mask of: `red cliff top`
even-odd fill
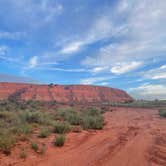
[[[16,83],[0,83],[0,100],[5,99],[13,95],[13,96],[16,95],[20,97],[20,99],[25,100],[37,100],[48,101],[67,102],[65,103],[72,102],[77,102],[81,103],[92,102],[125,102],[133,100],[125,91],[118,89],[107,87],[100,86],[84,85],[59,85],[55,84],[43,85],[34,84]]]

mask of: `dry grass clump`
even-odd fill
[[[71,128],[70,124],[69,124],[66,122],[56,122],[53,127],[53,132],[56,133],[63,134],[69,132]]]
[[[56,136],[54,141],[54,145],[60,147],[62,147],[64,145],[65,141],[66,140],[65,135],[58,135],[60,136]]]
[[[166,109],[161,109],[159,112],[160,116],[166,118]]]

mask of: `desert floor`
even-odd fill
[[[12,156],[0,156],[0,165],[3,166],[162,166],[166,166],[166,119],[160,118],[157,110],[136,108],[118,108],[112,112],[106,112],[104,115],[106,124],[103,130],[93,131],[84,131],[77,133],[72,132],[67,135],[67,139],[65,144],[63,148],[53,147],[52,142],[53,136],[41,140],[46,144],[46,153],[43,155],[29,154],[25,160],[19,158],[17,154],[17,145],[15,148],[11,155]]]

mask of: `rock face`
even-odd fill
[[[7,99],[12,96],[14,97],[18,97],[23,100],[33,100],[52,101],[68,103],[72,103],[103,102],[125,102],[134,100],[125,92],[125,91],[117,89],[106,87],[99,86],[83,85],[52,85],[54,84],[46,85],[28,84],[12,83],[0,83],[0,100],[5,99]]]

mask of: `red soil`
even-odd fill
[[[19,97],[24,100],[28,100],[32,99],[35,100],[52,101],[53,100],[59,102],[70,103],[74,102],[75,103],[99,102],[107,102],[114,101],[119,102],[132,101],[133,99],[124,91],[117,89],[106,87],[97,86],[83,85],[41,85],[29,84],[9,83],[0,83],[0,99],[6,99],[10,96],[15,96]]]
[[[18,152],[18,146],[14,149],[10,157],[1,156],[0,161],[0,166],[68,166],[166,166],[166,120],[159,117],[157,110],[148,109],[124,108],[117,108],[116,111],[104,113],[106,124],[103,130],[97,131],[83,131],[80,133],[69,133],[67,136],[67,140],[63,148],[53,147],[52,142],[54,136],[50,136],[49,138],[39,140],[46,142],[46,154],[42,155],[38,155],[34,153],[30,152],[25,160],[19,159]]]

